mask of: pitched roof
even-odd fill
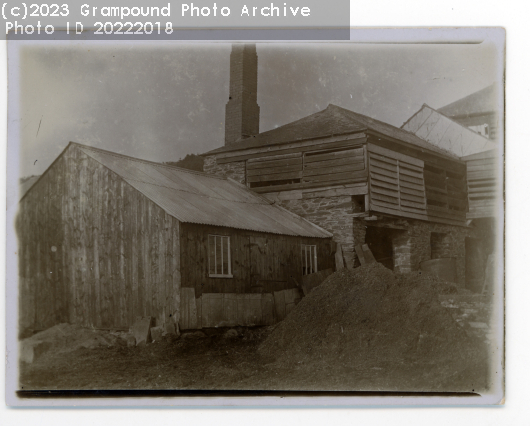
[[[490,140],[471,130],[434,109],[425,104],[417,112],[403,124],[402,128],[414,134],[422,139],[439,147],[450,151],[460,157],[477,153],[495,148],[497,145]]]
[[[184,169],[138,159],[78,144],[71,143],[89,156],[118,175],[134,188],[181,222],[219,226],[285,235],[326,238],[331,237],[330,233],[302,218],[276,205],[255,193],[243,185],[231,180]]]
[[[207,155],[271,145],[281,144],[303,140],[327,137],[370,130],[392,138],[397,139],[416,146],[422,149],[452,157],[456,157],[452,153],[429,143],[404,130],[383,122],[329,103],[326,109],[290,123],[223,147],[208,152],[201,155]]]
[[[497,90],[497,86],[495,83],[467,96],[438,109],[439,112],[450,117],[472,115],[491,112],[496,112],[498,109]]]

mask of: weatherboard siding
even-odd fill
[[[204,293],[254,293],[259,292],[268,293],[296,287],[302,283],[302,244],[317,245],[318,269],[334,268],[334,258],[331,251],[331,238],[316,238],[287,236],[204,225],[181,223],[181,253],[182,287],[194,288],[196,298],[200,297]],[[231,264],[232,278],[215,278],[209,277],[208,259],[208,235],[230,236]]]

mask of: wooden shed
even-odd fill
[[[282,318],[300,297],[298,288],[304,274],[334,267],[330,233],[281,207],[232,180],[133,158],[71,142],[62,153],[21,199],[16,224],[18,239],[19,275],[19,312],[21,329],[42,330],[64,321],[99,328],[129,328],[138,316],[152,316],[159,325],[177,321],[182,328],[270,324]]]

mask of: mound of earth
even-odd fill
[[[88,329],[81,326],[62,323],[45,330],[25,339],[20,342],[20,360],[31,363],[46,353],[56,353],[73,351],[79,348],[93,348],[101,346],[106,347],[120,345],[127,345],[127,343],[122,337],[105,331]]]
[[[457,292],[456,286],[433,277],[414,273],[397,275],[377,262],[351,270],[342,270],[331,275],[298,304],[284,321],[280,323],[258,349],[260,355],[274,359],[283,366],[318,363],[322,365],[350,367],[368,363],[373,366],[400,364],[410,366],[416,364],[444,367],[446,376],[455,373],[485,354],[474,336],[470,336],[453,318],[448,310],[439,303],[437,295]]]

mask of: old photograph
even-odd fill
[[[10,87],[8,151],[18,159],[8,192],[8,208],[14,209],[12,227],[18,264],[10,266],[15,275],[18,315],[8,326],[17,329],[19,391],[104,390],[417,392],[480,395],[502,391],[504,346],[504,44],[496,42],[407,43],[127,42],[21,42],[8,48]]]

